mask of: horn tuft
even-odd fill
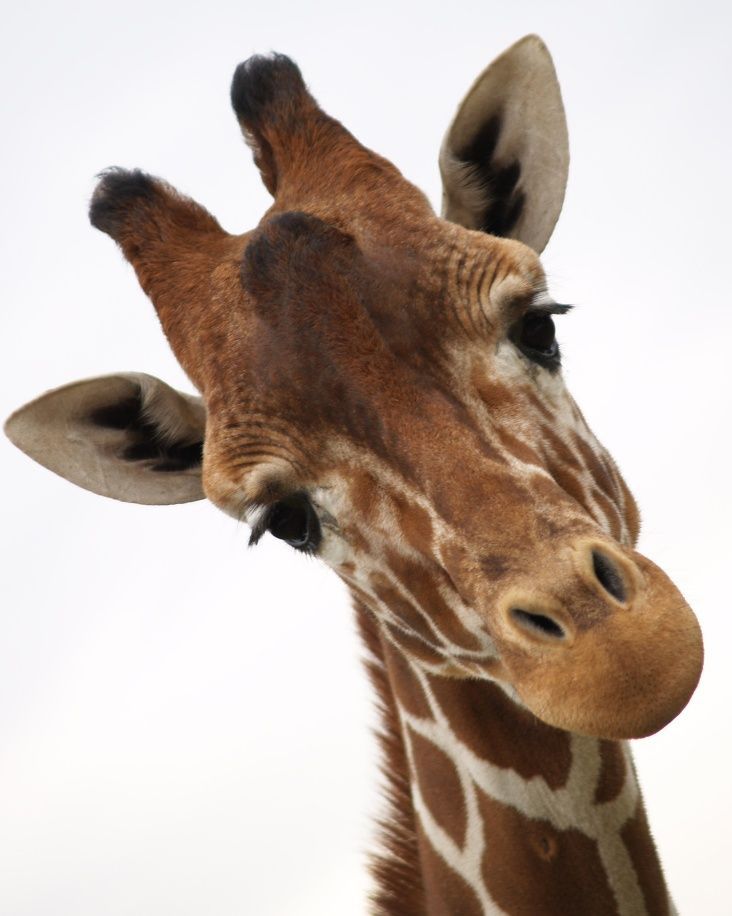
[[[248,130],[255,129],[266,116],[277,118],[293,112],[293,101],[301,99],[307,92],[299,67],[288,57],[281,54],[255,55],[239,65],[234,74],[231,89],[231,103],[238,118]]]
[[[115,238],[122,222],[127,217],[129,205],[134,201],[152,201],[156,194],[155,182],[149,175],[139,169],[127,170],[117,167],[112,167],[99,174],[100,180],[93,194],[89,209],[89,219],[93,226]]]

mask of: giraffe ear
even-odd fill
[[[6,434],[15,445],[40,464],[72,482],[95,493],[128,502],[157,505],[183,503],[204,498],[201,480],[202,454],[206,415],[202,399],[178,392],[154,377],[133,373],[107,376],[76,382],[48,392],[15,412],[5,424]]]
[[[568,138],[564,108],[553,62],[544,42],[537,35],[528,35],[504,52],[480,75],[461,104],[443,142],[439,160],[443,183],[443,217],[471,229],[520,240],[539,252],[543,251],[551,235],[563,204],[569,164]]]

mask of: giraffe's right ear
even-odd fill
[[[4,431],[15,445],[40,464],[76,484],[95,493],[128,502],[159,505],[182,503],[204,498],[201,480],[201,470],[206,411],[201,399],[177,391],[154,377],[130,373],[84,380],[50,391],[16,411],[7,421]]]
[[[562,207],[567,180],[569,159],[566,119],[559,86],[551,57],[543,41],[537,35],[528,35],[500,55],[478,78],[461,104],[443,142],[439,159],[443,182],[443,217],[466,227],[522,241],[540,253],[548,242]]]

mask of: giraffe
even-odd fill
[[[115,239],[152,301],[168,342],[201,396],[184,395],[149,375],[129,373],[76,382],[48,393],[15,412],[5,426],[11,440],[38,462],[88,490],[117,499],[159,506],[204,498],[251,527],[252,545],[268,533],[325,561],[350,588],[383,718],[381,740],[389,809],[381,822],[381,850],[373,859],[373,912],[382,916],[502,914],[660,914],[674,912],[646,819],[627,739],[652,734],[673,719],[687,703],[701,675],[702,645],[698,624],[679,591],[660,569],[634,549],[639,527],[636,505],[614,462],[593,435],[563,382],[553,319],[568,309],[551,298],[539,259],[562,207],[568,164],[565,117],[551,57],[538,36],[527,36],[495,60],[473,85],[448,130],[440,155],[444,192],[442,219],[391,163],[372,153],[316,105],[294,63],[284,56],[254,57],[236,69],[231,102],[273,203],[255,230],[230,236],[204,208],[142,171],[107,170],[89,207],[92,224]]]

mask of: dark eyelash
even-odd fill
[[[257,545],[265,533],[267,532],[273,507],[260,504],[249,504],[248,511],[257,513],[256,520],[252,526],[248,543],[249,547]]]
[[[528,308],[526,313],[540,313],[552,315],[564,315],[576,307],[570,304],[551,303],[546,305],[542,305],[532,306]]]
[[[322,530],[318,515],[306,493],[298,492],[286,497],[282,496],[272,503],[267,502],[261,510],[257,512],[251,532],[249,542],[250,547],[257,544],[264,534],[269,532],[277,539],[281,540],[300,552],[312,555],[316,553],[322,538]],[[259,507],[254,504],[250,504],[256,513]]]
[[[561,365],[561,351],[553,329],[553,323],[550,316],[567,314],[574,306],[550,301],[529,306],[515,323],[509,332],[509,336],[521,353],[532,362],[553,373],[557,372]],[[526,341],[523,336],[526,330],[527,324],[532,320],[548,319],[552,327],[552,346],[545,351],[540,347]]]

